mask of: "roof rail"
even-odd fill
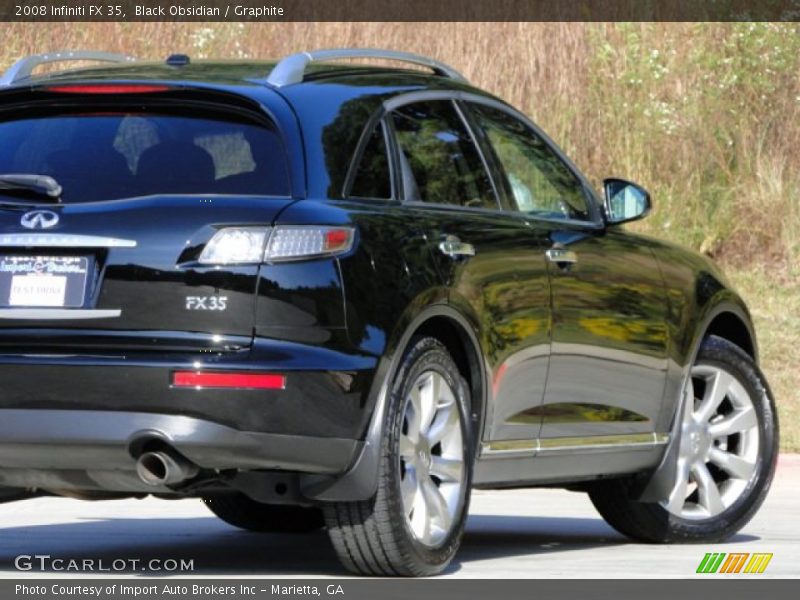
[[[452,79],[462,81],[467,81],[458,71],[445,64],[430,58],[410,53],[388,50],[365,48],[343,48],[318,50],[290,55],[284,58],[275,66],[266,79],[266,83],[276,87],[280,87],[302,82],[307,66],[313,62],[347,59],[366,58],[399,61],[427,67],[433,70],[437,74]]]
[[[120,63],[136,61],[134,57],[122,54],[94,51],[60,51],[51,53],[28,56],[14,63],[0,78],[0,87],[12,86],[30,78],[34,69],[41,65],[50,63],[72,61],[94,61]]]

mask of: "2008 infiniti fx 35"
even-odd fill
[[[587,492],[603,517],[621,533],[646,542],[712,541],[727,538],[750,520],[767,493],[776,463],[778,428],[773,400],[759,367],[753,326],[744,303],[709,260],[664,242],[626,232],[618,225],[647,215],[651,200],[641,186],[608,178],[602,199],[552,141],[518,111],[470,85],[449,66],[417,55],[376,50],[327,50],[294,55],[277,62],[195,62],[176,54],[163,63],[140,63],[122,55],[76,52],[26,57],[0,77],[0,491],[6,501],[42,493],[92,499],[132,496],[199,497],[223,520],[251,531],[305,531],[325,526],[345,567],[363,574],[430,575],[445,569],[460,543],[472,487],[560,486]],[[43,62],[101,60],[99,67],[34,74]],[[340,63],[349,58],[405,61],[414,70]]]

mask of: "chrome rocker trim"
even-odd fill
[[[487,442],[482,442],[480,457],[485,458],[494,458],[546,455],[565,453],[636,449],[659,446],[667,444],[670,436],[666,433],[636,433],[615,435],[519,440],[502,440]]]

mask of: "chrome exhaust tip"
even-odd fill
[[[136,461],[136,470],[139,477],[144,483],[151,486],[174,485],[196,476],[199,471],[198,467],[182,457],[173,455],[162,451],[144,452]]]

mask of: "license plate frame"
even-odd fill
[[[87,256],[19,255],[0,255],[0,308],[84,308],[92,260]]]

